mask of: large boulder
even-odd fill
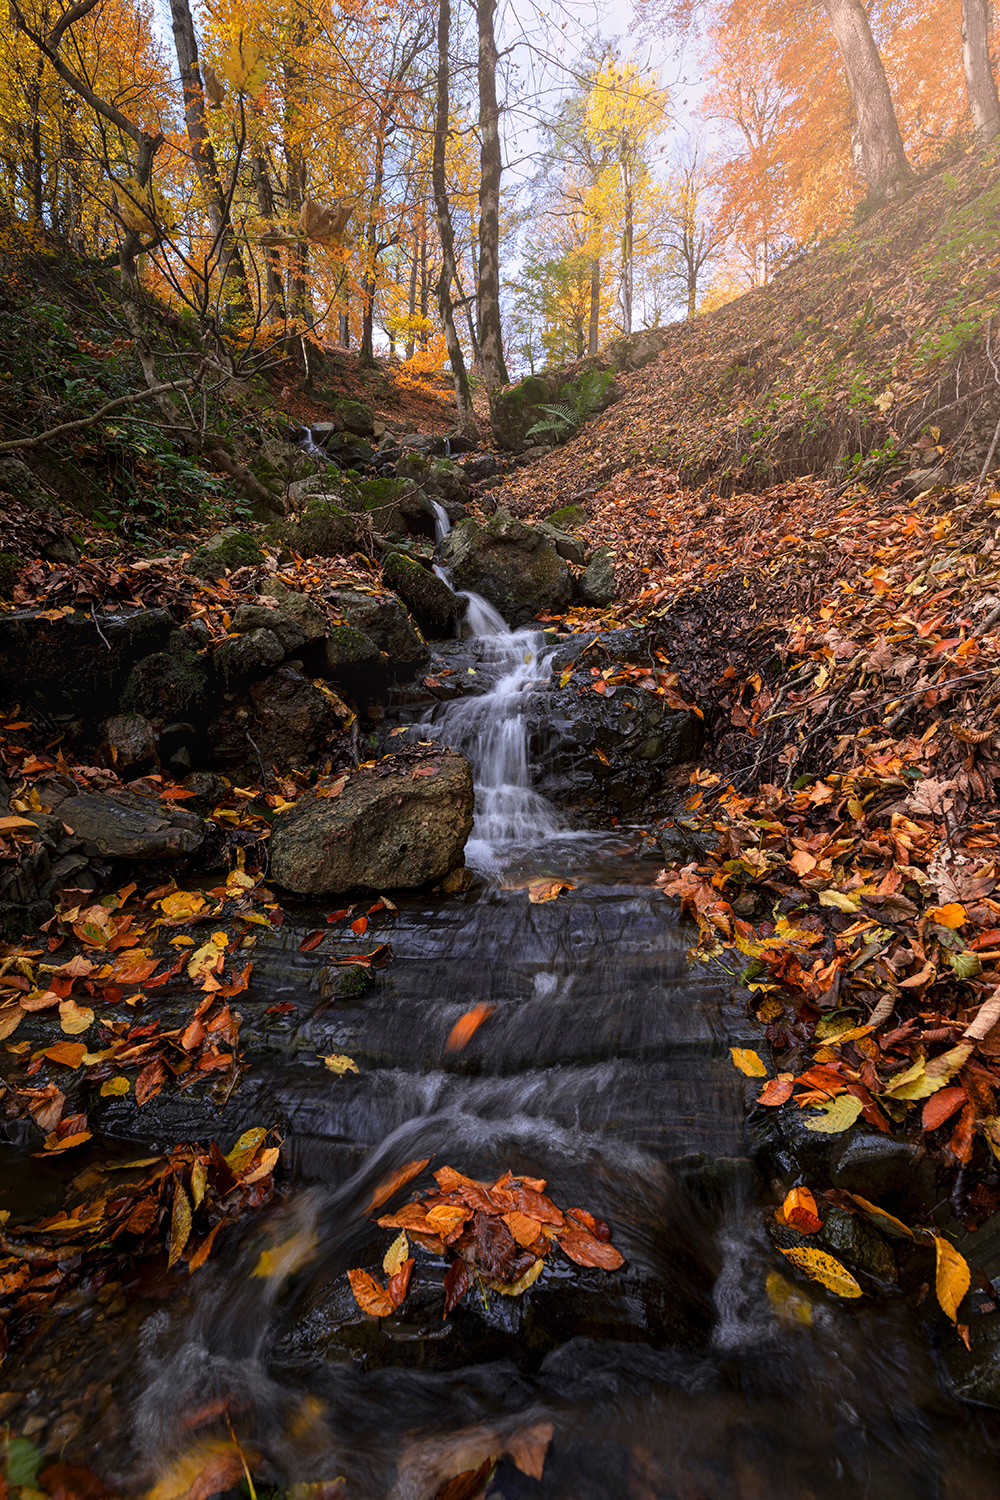
[[[375,417],[373,411],[363,403],[350,399],[344,399],[337,402],[333,409],[333,416],[336,426],[342,430],[362,438],[373,437],[375,430]]]
[[[278,637],[271,629],[258,628],[241,635],[228,637],[220,645],[215,653],[214,664],[227,689],[231,691],[251,680],[265,675],[283,660],[285,651]]]
[[[359,544],[359,533],[357,523],[353,516],[332,498],[325,494],[319,494],[309,499],[297,522],[290,522],[284,527],[282,535],[286,544],[303,557],[326,557],[345,556],[356,550]]]
[[[275,634],[286,653],[292,653],[304,645],[306,638],[304,631],[284,610],[265,605],[246,602],[238,606],[232,617],[232,631],[242,634],[263,628]]]
[[[258,566],[265,557],[262,548],[254,537],[236,527],[226,527],[194,552],[184,565],[185,571],[207,582],[216,582],[227,574],[246,566]]]
[[[85,718],[103,718],[116,711],[123,687],[135,662],[166,645],[174,628],[170,613],[161,609],[140,609],[96,616],[77,610],[53,619],[34,611],[13,611],[0,615],[0,704],[12,706],[16,702],[41,706],[49,714],[77,714]]]
[[[446,537],[442,546],[442,554],[458,586],[480,594],[498,609],[511,624],[522,624],[542,612],[559,612],[568,603],[571,592],[571,576],[566,564],[558,555],[551,541],[533,528],[503,511],[498,511],[484,527],[470,519],[459,523]]]
[[[388,679],[388,661],[374,641],[365,633],[351,625],[338,625],[331,629],[324,643],[324,661],[323,674],[336,684],[339,689],[359,703],[369,703],[384,696]]]
[[[77,839],[85,855],[134,859],[159,859],[192,853],[200,847],[205,835],[205,825],[197,816],[149,797],[127,792],[110,794],[82,793],[67,798],[58,806],[58,817]]]
[[[581,592],[587,603],[597,608],[605,608],[613,603],[617,593],[617,582],[614,553],[609,547],[600,547],[595,550],[584,572],[580,582]]]
[[[267,585],[267,596],[275,599],[283,614],[292,620],[302,632],[305,643],[310,644],[324,638],[328,630],[327,618],[321,606],[308,594],[294,590],[277,579]]]
[[[305,769],[330,756],[329,743],[340,731],[340,721],[323,692],[309,679],[289,665],[284,665],[267,677],[256,682],[249,688],[248,697],[253,723],[250,733],[264,765],[283,772],[293,768]]]
[[[328,785],[321,784],[275,821],[270,847],[271,874],[279,884],[300,895],[336,895],[356,889],[375,891],[418,888],[441,880],[460,865],[473,822],[474,794],[471,767],[460,755],[448,754],[359,769],[351,774],[339,796],[323,795]]]
[[[372,595],[350,590],[337,590],[329,596],[330,602],[343,616],[347,623],[371,639],[388,660],[389,675],[395,680],[402,680],[412,676],[429,661],[428,649],[415,630],[404,607],[394,595]]]
[[[383,564],[383,578],[387,586],[399,595],[425,632],[432,634],[453,634],[456,621],[462,613],[462,602],[444,580],[412,558],[406,557],[399,553],[389,553]]]

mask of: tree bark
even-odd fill
[[[587,350],[588,354],[593,355],[598,353],[600,325],[601,297],[601,263],[599,255],[595,255],[590,262],[589,311]]]
[[[968,98],[976,139],[979,144],[986,144],[1000,133],[1000,99],[990,57],[989,46],[991,11],[989,0],[962,0],[962,25],[963,63]]]
[[[294,55],[305,42],[306,26],[304,19],[299,19],[291,39],[291,51],[283,58],[284,106],[284,130],[283,149],[286,165],[286,205],[289,217],[296,220],[305,200],[307,183],[307,166],[304,148],[298,132],[300,74]],[[312,314],[309,275],[308,244],[301,235],[297,234],[289,252],[288,296],[287,303],[290,317],[299,324],[294,341],[306,363],[303,332],[312,325]]]
[[[477,284],[477,318],[479,333],[479,356],[483,379],[488,390],[510,383],[504,357],[500,303],[499,230],[499,200],[502,170],[502,160],[496,87],[497,51],[494,30],[496,0],[476,0],[478,36],[478,74],[481,177],[479,196],[479,262]]]
[[[438,18],[435,120],[432,163],[432,182],[436,220],[442,251],[442,265],[437,287],[439,309],[454,379],[459,428],[472,435],[476,430],[463,351],[455,326],[451,288],[457,277],[453,226],[447,192],[446,171],[446,150],[449,131],[450,91],[449,49],[451,13],[449,0],[440,0]]]
[[[867,196],[873,199],[895,197],[912,175],[906,156],[884,68],[869,23],[863,0],[821,0],[844,62],[853,105]]]
[[[265,246],[264,252],[266,287],[266,304],[263,315],[270,321],[280,323],[285,318],[284,291],[280,259],[277,249],[272,246]],[[273,187],[265,155],[261,149],[252,156],[252,165],[258,213],[265,222],[273,222],[275,218],[275,204]]]
[[[204,195],[209,222],[214,240],[212,255],[217,255],[225,289],[234,301],[246,308],[251,305],[248,282],[236,235],[232,223],[229,203],[223,189],[213,146],[206,122],[204,89],[199,67],[196,35],[188,0],[170,0],[173,32],[183,94],[185,123],[193,161]]]

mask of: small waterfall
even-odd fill
[[[542,633],[527,628],[513,631],[493,605],[473,591],[458,591],[466,603],[462,626],[479,659],[479,671],[489,675],[494,686],[485,694],[456,701],[437,711],[430,729],[434,736],[466,756],[473,766],[476,784],[476,812],[473,832],[466,849],[467,864],[486,875],[496,875],[519,851],[564,834],[562,821],[550,803],[532,787],[528,750],[529,732],[527,713],[530,697],[541,679],[548,675],[548,651]],[[432,500],[437,541],[440,545],[452,527],[443,505]],[[453,587],[453,580],[448,569],[439,563],[434,571]]]

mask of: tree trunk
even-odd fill
[[[459,428],[472,435],[476,430],[463,351],[455,327],[451,292],[457,275],[454,247],[454,235],[446,182],[446,152],[449,129],[449,85],[450,0],[440,0],[438,21],[435,120],[432,165],[432,180],[436,219],[442,251],[442,265],[437,288],[440,313],[448,352],[454,376]]]
[[[405,347],[405,359],[411,359],[415,351],[414,324],[416,315],[417,299],[418,259],[418,241],[414,238],[412,250],[408,290],[408,329]]]
[[[499,203],[502,163],[496,83],[497,52],[494,32],[495,0],[476,0],[478,35],[478,76],[481,178],[479,196],[479,261],[477,285],[477,319],[479,332],[480,362],[484,382],[488,390],[510,383],[504,357],[500,300],[499,232]]]
[[[895,197],[911,175],[885,73],[862,0],[821,0],[844,62],[853,105],[867,195],[871,199]]]
[[[990,58],[989,47],[991,8],[989,0],[962,0],[962,25],[963,61],[968,99],[977,142],[985,145],[1000,132],[1000,100]]]
[[[362,282],[362,329],[359,357],[360,365],[374,366],[373,324],[377,281],[378,256],[380,252],[379,239],[379,216],[384,178],[384,169],[387,117],[383,110],[380,115],[377,135],[370,217],[365,238],[365,270]]]
[[[230,215],[230,206],[222,186],[213,145],[207,128],[203,84],[199,68],[196,36],[188,0],[170,0],[173,32],[183,94],[185,122],[193,162],[205,197],[206,207],[214,241],[211,254],[217,255],[225,289],[230,297],[245,308],[250,308],[251,302],[246,274]]]
[[[625,336],[630,335],[632,330],[634,270],[634,207],[632,185],[631,166],[623,154],[622,167],[624,206],[624,221],[622,241],[622,293],[623,329]]]
[[[272,322],[283,322],[285,315],[284,292],[280,258],[277,249],[272,246],[264,249],[266,288],[266,304],[263,315]],[[252,157],[252,165],[258,211],[262,219],[269,223],[275,220],[275,207],[274,194],[266,159],[262,151]]]
[[[283,60],[283,75],[285,99],[283,152],[286,163],[286,204],[289,217],[296,220],[306,198],[307,168],[304,148],[298,130],[300,76],[295,57],[297,51],[305,43],[306,23],[301,18],[295,27],[290,50]],[[305,363],[305,351],[302,333],[313,324],[309,278],[308,244],[301,235],[297,235],[289,253],[288,308],[290,317],[298,324],[296,344]]]
[[[601,262],[598,254],[591,259],[590,272],[588,335],[587,348],[588,354],[593,355],[598,352],[600,325],[601,297]]]

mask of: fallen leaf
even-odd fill
[[[971,1276],[969,1267],[963,1256],[946,1240],[940,1235],[935,1235],[936,1265],[935,1288],[938,1302],[945,1314],[956,1325],[958,1309],[970,1286]]]
[[[359,1068],[354,1060],[344,1054],[331,1054],[323,1057],[323,1061],[327,1069],[338,1075],[343,1075],[349,1072],[360,1074]]]
[[[844,1093],[819,1106],[822,1113],[804,1120],[805,1129],[820,1133],[840,1133],[854,1124],[862,1111],[862,1101],[853,1095]]]
[[[509,1283],[493,1282],[493,1289],[505,1296],[520,1296],[537,1281],[544,1267],[544,1261],[539,1257],[516,1281]],[[590,1262],[580,1262],[584,1264],[590,1264]],[[613,1267],[605,1267],[605,1269],[613,1269]]]
[[[59,1004],[60,1025],[61,1029],[67,1035],[79,1035],[90,1027],[94,1020],[94,1011],[87,1007],[81,1007],[70,997]]]
[[[507,1226],[518,1245],[525,1248],[535,1243],[541,1231],[541,1222],[516,1210],[502,1216],[504,1222]]]
[[[187,1194],[181,1184],[176,1182],[172,1210],[169,1243],[168,1270],[180,1259],[188,1242],[192,1225],[192,1210]]]
[[[444,1281],[445,1300],[444,1304],[443,1319],[447,1317],[468,1288],[469,1284],[469,1277],[467,1268],[464,1261],[456,1258],[452,1263],[445,1276]]]
[[[454,1024],[445,1043],[445,1052],[453,1052],[463,1050],[475,1032],[494,1011],[496,1006],[486,1003],[479,1003],[463,1014]]]
[[[799,1186],[791,1189],[783,1201],[781,1212],[784,1222],[802,1234],[807,1235],[818,1232],[823,1226],[823,1222],[818,1213],[815,1197],[807,1187]]]
[[[304,952],[310,951],[318,947],[326,935],[324,930],[314,930],[308,934],[302,940],[299,945],[299,951]]]
[[[507,1441],[506,1451],[518,1469],[523,1473],[536,1480],[542,1480],[546,1455],[554,1433],[554,1425],[550,1422],[536,1424],[521,1431]]]
[[[383,1258],[383,1271],[391,1277],[400,1267],[409,1256],[409,1243],[406,1231],[402,1231],[392,1243]]]
[[[965,1104],[967,1097],[965,1089],[959,1085],[945,1088],[929,1097],[924,1104],[921,1117],[922,1130],[927,1131],[936,1129],[961,1109]]]
[[[156,903],[160,908],[164,916],[171,920],[189,920],[203,910],[207,904],[206,899],[201,892],[190,892],[178,890],[173,892]]]
[[[372,1212],[381,1206],[401,1188],[409,1183],[429,1164],[430,1158],[411,1160],[382,1181],[374,1191],[368,1207],[368,1212]]]
[[[582,1228],[578,1230],[572,1230],[559,1236],[558,1245],[570,1259],[583,1266],[600,1268],[607,1271],[619,1269],[624,1262],[621,1253],[610,1244],[599,1240]]]
[[[527,886],[529,903],[540,904],[557,898],[562,891],[576,889],[572,883],[560,880],[535,880]]]
[[[347,1274],[354,1297],[362,1311],[372,1317],[386,1317],[394,1311],[394,1305],[387,1291],[382,1288],[367,1271],[359,1268],[348,1270]]]
[[[760,1056],[753,1049],[740,1048],[730,1048],[733,1063],[740,1072],[749,1077],[767,1077],[767,1068]]]
[[[846,1298],[857,1298],[863,1295],[861,1287],[848,1270],[832,1256],[822,1251],[808,1247],[797,1247],[780,1251],[790,1262],[812,1279],[837,1295]]]

